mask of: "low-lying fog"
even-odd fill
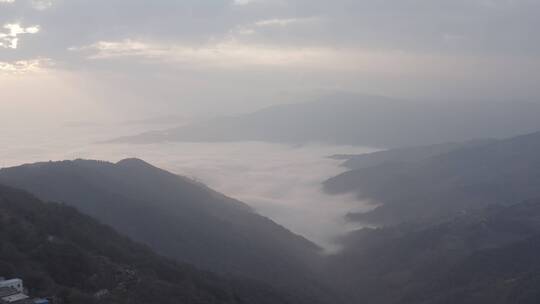
[[[0,149],[0,166],[4,167],[39,161],[57,160],[81,158],[106,160],[115,162],[126,157],[136,157],[178,174],[194,178],[227,195],[238,199],[252,206],[261,214],[269,217],[296,233],[300,234],[330,250],[338,248],[331,240],[354,227],[345,222],[343,216],[350,211],[358,211],[369,208],[368,203],[358,202],[353,195],[339,196],[329,196],[321,191],[321,182],[344,171],[339,161],[328,158],[329,155],[347,153],[363,153],[373,150],[368,148],[345,146],[332,146],[316,144],[294,146],[255,142],[227,143],[170,143],[146,145],[98,144],[91,143],[103,139],[103,134],[113,137],[117,134],[104,133],[109,129],[95,126],[80,125],[55,131],[47,130],[24,130],[25,137],[2,134],[5,138],[0,138],[4,144]],[[119,128],[115,128],[116,132],[122,132]]]

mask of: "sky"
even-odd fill
[[[540,37],[536,31],[540,26],[540,0],[526,0],[218,0],[0,0],[0,127],[86,122],[119,121],[174,115],[195,118],[252,111],[272,104],[310,100],[337,91],[436,101],[467,98],[512,100],[519,99],[536,100],[540,94]]]

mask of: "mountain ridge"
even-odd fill
[[[371,199],[381,205],[372,211],[365,214],[351,214],[351,219],[384,223],[391,223],[410,220],[424,216],[435,217],[462,210],[482,207],[492,203],[506,204],[534,198],[538,195],[537,187],[540,183],[540,157],[540,132],[528,134],[501,140],[491,141],[478,145],[469,145],[450,151],[434,155],[416,162],[388,162],[374,166],[349,171],[328,180],[324,183],[325,190],[330,193],[355,192],[361,197]]]
[[[303,300],[292,295],[281,294],[263,283],[235,278],[227,278],[199,270],[190,265],[178,263],[155,254],[146,246],[134,242],[88,216],[82,214],[72,207],[52,202],[44,203],[28,193],[17,189],[0,185],[0,237],[2,241],[0,248],[0,271],[4,275],[22,278],[33,295],[50,298],[56,303],[78,303],[82,304],[107,303],[176,303],[180,301],[188,303],[235,303],[239,304],[248,302],[292,304]]]
[[[276,288],[290,291],[296,289],[313,298],[314,303],[324,302],[324,288],[318,282],[313,270],[320,258],[321,249],[313,243],[266,218],[257,214],[245,204],[219,193],[201,184],[158,168],[138,159],[128,159],[115,163],[84,160],[38,163],[0,170],[0,183],[26,190],[47,201],[59,201],[75,207],[84,213],[94,217],[137,241],[147,244],[160,254],[220,274],[232,275],[266,282]]]

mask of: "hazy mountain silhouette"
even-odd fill
[[[330,157],[332,158],[346,161],[341,165],[353,170],[372,167],[390,163],[416,162],[427,159],[431,157],[450,152],[462,148],[478,146],[486,144],[496,140],[473,140],[468,142],[433,144],[435,145],[407,147],[380,151],[358,155],[335,155]]]
[[[313,296],[312,303],[325,302],[323,289],[315,279],[310,269],[320,260],[320,250],[316,245],[257,214],[246,205],[236,200],[227,197],[189,179],[166,172],[137,159],[126,159],[115,164],[107,162],[84,160],[39,163],[0,170],[0,182],[29,191],[45,200],[59,201],[75,207],[79,210],[98,219],[130,237],[150,246],[159,253],[183,262],[187,262],[207,270],[264,281],[285,291],[293,291],[299,295]]]
[[[338,94],[318,101],[293,104],[278,105],[248,114],[229,117],[222,117],[162,131],[156,131],[116,139],[111,142],[146,143],[169,141],[221,142],[234,141],[259,141],[289,143],[319,142],[335,144],[351,144],[378,147],[397,147],[449,142],[459,142],[477,138],[506,137],[518,135],[540,129],[540,104],[520,102],[465,102],[439,103],[419,102],[372,96]]]

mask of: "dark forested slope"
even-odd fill
[[[421,303],[432,304],[457,303],[470,304],[532,304],[540,302],[540,291],[538,287],[540,283],[540,234],[525,240],[502,247],[483,250],[472,255],[455,267],[446,275],[429,285],[422,291],[413,296],[406,297],[401,303],[406,304]]]
[[[262,284],[244,280],[219,278],[215,275],[200,271],[191,266],[177,263],[154,254],[148,247],[135,243],[89,217],[80,213],[73,208],[55,203],[44,203],[22,191],[0,185],[0,272],[3,276],[23,278],[32,295],[53,298],[56,303],[116,303],[239,303],[297,303],[303,301],[299,298],[293,297],[289,298]]]
[[[534,284],[540,277],[540,201],[536,200],[507,207],[499,206],[491,206],[471,212],[463,213],[437,221],[409,223],[390,227],[374,229],[363,229],[352,233],[343,240],[344,250],[328,259],[327,270],[330,283],[359,303],[424,303],[428,304],[451,303],[537,303],[540,299],[540,293]]]

